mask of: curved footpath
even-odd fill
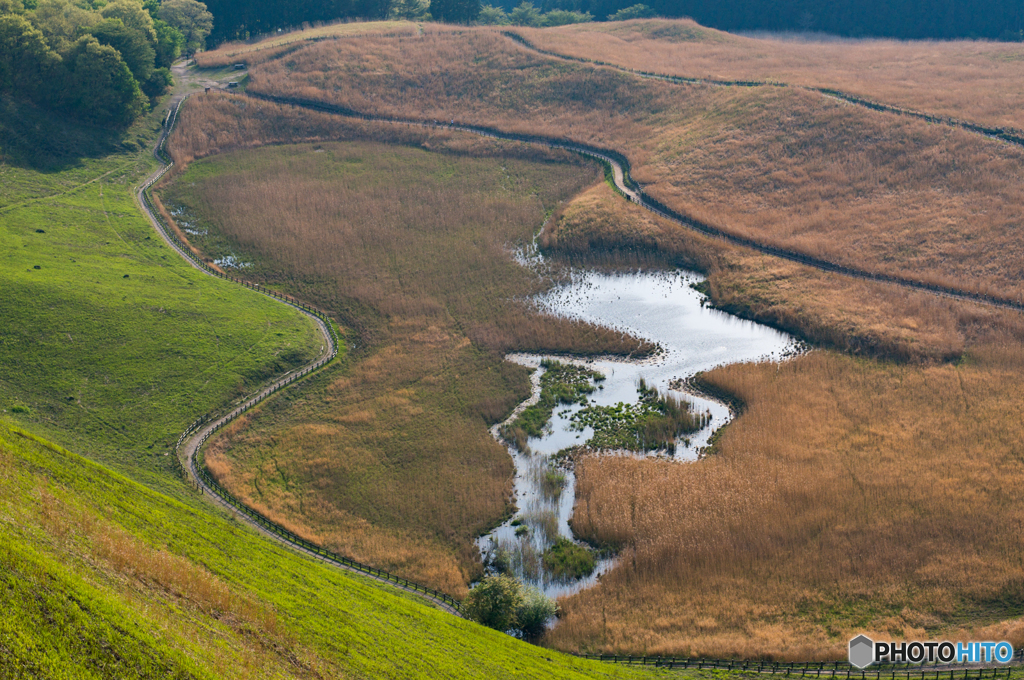
[[[228,412],[210,420],[201,419],[192,424],[181,436],[175,449],[176,460],[188,475],[191,483],[205,495],[260,533],[296,551],[338,568],[365,576],[425,599],[448,613],[459,616],[459,602],[448,595],[335,554],[287,530],[235,499],[215,481],[205,468],[200,451],[201,447],[213,433],[282,388],[329,364],[338,355],[338,341],[330,321],[323,313],[258,286],[237,280],[214,270],[200,260],[162,224],[153,208],[148,191],[174,164],[163,154],[166,140],[177,119],[177,114],[187,95],[173,98],[162,132],[154,149],[154,155],[162,166],[150,175],[136,191],[136,198],[141,209],[163,240],[192,266],[208,275],[236,282],[301,312],[314,321],[324,340],[319,356],[306,366],[287,372]]]
[[[237,95],[366,121],[460,131],[498,139],[542,145],[551,148],[560,149],[595,158],[605,165],[618,193],[629,200],[658,215],[688,229],[725,242],[827,272],[928,292],[942,296],[1020,311],[1024,311],[1024,302],[889,274],[874,272],[772,245],[734,234],[676,211],[646,193],[642,186],[631,177],[628,159],[619,151],[597,147],[566,139],[510,132],[488,127],[453,120],[449,123],[417,119],[409,119],[364,113],[342,106],[315,100],[286,97],[255,92],[246,92]]]
[[[608,62],[564,54],[541,48],[514,31],[501,31],[501,34],[528,49],[542,55],[566,61],[602,66],[640,77],[667,81],[682,84],[701,84],[732,87],[773,87],[802,89],[838,99],[873,110],[911,117],[938,124],[959,128],[1018,145],[1024,147],[1024,131],[1012,128],[987,126],[955,118],[930,114],[915,110],[882,103],[857,95],[831,88],[794,85],[777,81],[752,81],[730,80],[676,76],[632,69]]]
[[[319,561],[358,574],[418,596],[459,617],[459,603],[448,595],[332,553],[288,530],[234,499],[205,469],[200,449],[213,433],[282,388],[329,364],[337,355],[339,341],[330,320],[321,312],[260,286],[229,277],[209,267],[167,229],[154,211],[148,191],[174,165],[164,153],[166,141],[176,122],[178,111],[187,96],[175,95],[153,154],[161,164],[136,190],[137,203],[163,240],[192,266],[210,276],[232,281],[294,308],[314,320],[324,340],[320,354],[312,363],[283,375],[223,415],[211,419],[201,418],[184,430],[175,449],[175,458],[196,488],[264,536]],[[629,176],[629,162],[620,152],[588,146],[568,140],[510,133],[474,125],[374,116],[321,102],[247,93],[243,96],[371,121],[460,131],[506,140],[540,144],[596,158],[603,163],[617,191],[627,199],[685,227],[742,246],[825,270],[866,279],[882,281],[965,299],[1024,311],[1022,303],[859,270],[737,237],[677,213],[646,195],[641,187]],[[580,655],[594,660],[675,668],[713,668],[741,670],[738,662],[650,657]],[[797,673],[822,677],[851,676],[848,668],[830,664],[758,664],[756,668],[744,663],[742,669],[766,674]],[[912,678],[922,673],[945,671],[946,666],[889,667],[880,667],[868,675],[894,674],[897,670]],[[962,680],[999,677],[995,668],[962,669]],[[186,81],[184,69],[176,69],[177,75]],[[950,680],[954,680],[954,671],[950,667]],[[1018,651],[1015,665],[1022,661]]]

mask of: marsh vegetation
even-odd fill
[[[1024,641],[1015,619],[1022,610],[1019,533],[1021,320],[1017,314],[822,273],[694,236],[617,198],[595,175],[563,184],[564,194],[540,193],[521,230],[502,231],[501,243],[524,243],[550,210],[540,244],[548,253],[576,263],[687,265],[708,273],[708,302],[840,351],[817,351],[783,364],[731,365],[702,375],[703,385],[735,396],[745,412],[715,442],[714,454],[696,465],[575,451],[574,532],[595,544],[620,547],[620,563],[594,587],[563,600],[563,620],[544,643],[568,650],[834,659],[852,630],[898,636],[989,636]],[[422,37],[355,38],[303,47],[252,66],[252,86],[261,92],[321,99],[372,113],[474,123],[585,140],[627,152],[635,175],[659,201],[739,234],[876,271],[896,273],[1007,297],[1020,296],[1021,150],[957,130],[864,110],[796,88],[747,88],[745,90],[641,81],[611,70],[557,62],[520,49],[496,33],[426,28]],[[528,336],[520,323],[473,326],[483,318],[413,259],[402,259],[412,245],[395,236],[379,247],[358,228],[334,243],[329,227],[303,231],[318,251],[285,234],[296,223],[328,224],[288,196],[311,195],[319,206],[328,183],[291,180],[308,175],[314,153],[267,171],[255,166],[231,177],[230,187],[254,186],[272,195],[272,180],[290,186],[272,205],[252,192],[233,205],[247,224],[232,226],[237,244],[251,227],[260,235],[240,251],[255,256],[256,276],[333,307],[359,344],[370,349],[347,372],[293,397],[301,409],[268,409],[252,427],[224,440],[233,474],[253,502],[284,509],[280,513],[373,562],[431,574],[435,585],[462,583],[475,567],[466,550],[456,570],[451,547],[460,540],[413,540],[443,526],[448,535],[469,536],[508,507],[478,501],[507,493],[510,468],[478,433],[525,397],[524,370],[490,361]],[[325,115],[200,97],[195,117],[175,141],[183,158],[249,144],[335,137],[395,140],[457,153],[485,181],[483,143],[454,134],[335,120]],[[487,455],[461,464],[439,454],[435,459],[475,489],[459,489],[465,504],[436,510],[436,500],[455,490],[440,476],[420,485],[430,491],[413,503],[417,490],[395,476],[399,432],[421,434],[411,423],[438,422],[447,439],[429,451],[467,451],[466,441]],[[518,540],[495,554],[508,568],[543,570],[544,552],[526,538],[559,536],[559,520],[550,510],[528,509],[511,531]],[[445,333],[443,366],[397,341],[401,327],[422,331],[424,317]],[[370,497],[399,507],[403,518],[422,513],[417,528],[374,515],[369,525],[352,520]],[[527,295],[539,289],[483,266],[494,287]],[[330,512],[311,510],[315,483],[344,479],[332,489]],[[546,462],[533,473],[550,499],[562,499]],[[443,266],[469,281],[476,299],[488,299],[462,264],[442,258]],[[843,46],[862,73],[874,69],[870,50]],[[478,262],[479,232],[459,232],[468,261]],[[1001,106],[979,86],[976,111],[980,119]],[[897,82],[883,73],[869,94],[884,95]],[[620,37],[663,55],[650,36]],[[475,207],[487,192],[465,179]],[[677,49],[734,49],[699,41]],[[361,193],[394,205],[399,193]],[[828,72],[826,65],[805,68],[795,79]],[[448,252],[420,239],[415,252]],[[378,491],[388,485],[414,491],[391,496]],[[345,205],[317,208],[323,214],[345,214]],[[439,375],[451,390],[425,388]],[[300,466],[303,450],[324,454]],[[811,48],[792,48],[787,66]],[[433,413],[457,413],[466,427]],[[612,342],[583,324],[578,332]]]
[[[195,163],[161,194],[165,202],[199,217],[210,236],[196,241],[223,245],[253,265],[237,273],[311,302],[333,314],[346,329],[354,355],[350,362],[229,428],[207,453],[208,466],[233,493],[280,522],[346,555],[413,577],[458,595],[481,566],[471,540],[508,514],[511,461],[485,428],[504,417],[527,394],[526,370],[501,360],[507,350],[630,354],[651,346],[620,331],[536,312],[524,300],[551,284],[511,260],[509,246],[528,243],[548,211],[600,177],[599,168],[560,154],[540,154],[534,161],[502,155],[502,147],[446,153],[370,143],[321,143],[238,152]]]

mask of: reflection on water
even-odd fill
[[[639,400],[637,385],[640,378],[663,392],[670,392],[669,383],[724,364],[761,360],[780,361],[797,351],[797,341],[787,334],[704,306],[705,297],[690,286],[703,278],[691,272],[640,272],[615,275],[576,270],[567,283],[536,299],[539,308],[549,313],[592,322],[659,343],[661,350],[655,357],[641,361],[597,359],[584,363],[607,377],[590,396],[593,404],[612,406],[620,402],[635,403]],[[579,431],[570,428],[571,417],[582,405],[558,405],[545,435],[529,439],[527,453],[508,447],[516,465],[515,489],[518,511],[512,519],[478,541],[485,557],[497,551],[507,568],[525,582],[540,587],[552,598],[585,588],[614,564],[614,558],[599,559],[596,571],[586,579],[566,583],[548,578],[541,565],[541,554],[560,536],[573,538],[569,525],[574,499],[574,477],[571,470],[563,470],[565,485],[560,487],[551,470],[551,456],[561,449],[586,443],[593,433],[589,428]],[[730,419],[729,409],[719,402],[675,392],[693,404],[694,411],[710,413],[710,425],[676,444],[675,450],[633,455],[663,455],[681,461],[694,461],[713,433]],[[535,401],[538,394],[541,356],[518,354],[507,359],[538,369],[533,377]],[[500,426],[491,429],[496,438]]]

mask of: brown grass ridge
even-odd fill
[[[880,39],[837,39],[822,41],[733,35],[704,27],[685,19],[584,24],[544,29],[518,27],[513,29],[541,49],[653,73],[693,78],[771,82],[808,87],[833,89],[887,104],[982,124],[1024,130],[1024,94],[1018,85],[1024,77],[1024,49],[1020,44],[975,40],[939,41],[904,41]]]
[[[489,30],[429,31],[418,37],[361,37],[315,44],[251,68],[250,91],[327,101],[369,113],[483,124],[509,130],[568,138],[622,150],[650,194],[673,208],[732,233],[860,268],[1021,300],[1024,284],[1015,254],[1024,249],[1019,228],[1024,202],[1024,150],[964,131],[872,111],[796,88],[724,88],[639,79],[621,72],[544,58]]]

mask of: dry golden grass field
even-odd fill
[[[771,82],[838,90],[887,104],[989,125],[1024,129],[1024,45],[983,41],[931,41],[863,40],[801,41],[737,36],[701,26],[690,20],[658,20],[582,24],[546,29],[512,28],[541,49],[648,72],[693,78]]]
[[[844,658],[846,641],[857,631],[908,639],[964,638],[989,625],[998,638],[1024,643],[1024,627],[1017,621],[1024,605],[1024,550],[1019,539],[1024,523],[1024,401],[1020,398],[1024,353],[1019,342],[973,348],[959,365],[908,367],[819,351],[784,364],[740,365],[715,370],[706,380],[745,402],[745,413],[724,431],[716,454],[693,466],[610,457],[584,459],[579,466],[574,529],[588,539],[623,546],[620,565],[595,587],[562,603],[564,615],[547,642],[559,648],[675,654],[786,658]]]
[[[282,146],[223,154],[194,164],[160,195],[175,213],[183,207],[217,238],[191,237],[195,245],[209,252],[221,246],[256,263],[239,274],[285,290],[333,313],[348,330],[354,356],[347,365],[228,429],[206,456],[211,470],[234,494],[276,519],[340,552],[459,594],[480,565],[471,539],[507,514],[512,467],[506,452],[490,437],[486,426],[507,414],[528,392],[525,370],[501,360],[506,350],[642,353],[651,348],[617,332],[532,313],[518,301],[544,288],[545,281],[513,262],[507,248],[528,242],[548,211],[599,177],[599,168],[570,156],[528,150],[534,161],[495,153],[507,145],[478,146],[476,138],[461,152],[364,143]],[[212,97],[184,115],[194,115],[236,103]]]
[[[316,41],[348,37],[359,35],[390,35],[403,33],[414,34],[417,30],[416,25],[408,21],[376,21],[372,22],[340,23],[326,25],[300,30],[292,31],[256,42],[231,42],[223,43],[214,50],[200,52],[195,55],[196,63],[203,68],[215,68],[241,63],[255,63],[279,56],[286,51],[296,48],[306,41]]]
[[[186,205],[211,231],[194,244],[211,255],[237,251],[255,263],[242,274],[285,290],[335,313],[357,346],[348,364],[277,399],[213,443],[210,465],[242,499],[329,546],[461,594],[477,568],[468,539],[505,512],[511,463],[485,430],[524,394],[523,372],[498,361],[510,347],[628,351],[634,341],[540,319],[505,303],[547,286],[512,263],[508,252],[549,218],[540,242],[556,260],[611,265],[687,265],[709,273],[708,292],[717,306],[788,329],[826,347],[786,363],[729,366],[701,377],[705,388],[737,398],[743,411],[719,436],[714,453],[693,466],[617,457],[585,457],[579,462],[574,530],[586,539],[619,547],[620,563],[597,586],[562,601],[563,617],[542,643],[565,650],[808,659],[843,658],[850,632],[899,637],[1005,639],[1024,644],[1024,547],[1019,539],[1024,521],[1024,315],[821,272],[700,237],[616,197],[594,168],[558,154],[451,133],[355,121],[235,97],[201,96],[189,101],[170,149],[181,165],[202,157],[161,193],[169,207]],[[980,136],[844,104],[795,88],[728,88],[671,84],[539,57],[489,29],[443,30],[427,26],[422,36],[349,38],[312,44],[250,65],[250,90],[338,103],[370,113],[485,124],[509,130],[568,137],[621,150],[655,198],[722,228],[860,267],[1020,298],[1022,151]],[[622,55],[652,43],[721,49],[747,41],[678,21],[612,26]],[[933,48],[944,60],[974,45],[894,45],[935,84],[946,62],[913,51]],[[590,26],[532,32],[529,39],[552,49]],[[839,57],[825,49],[820,56],[871,71],[869,51]],[[779,61],[798,65],[806,45],[781,43]],[[835,80],[808,84],[849,90],[838,65]],[[998,61],[989,74],[997,81],[1015,67]]]
[[[857,267],[1021,300],[1024,289],[1016,254],[1024,248],[1019,224],[1024,216],[1024,149],[964,131],[878,112],[792,88],[733,88],[674,84],[542,57],[487,29],[427,32],[415,37],[358,37],[315,44],[251,67],[249,90],[331,102],[369,113],[485,124],[509,130],[564,137],[618,149],[630,157],[634,175],[652,195],[678,210],[733,233]]]

